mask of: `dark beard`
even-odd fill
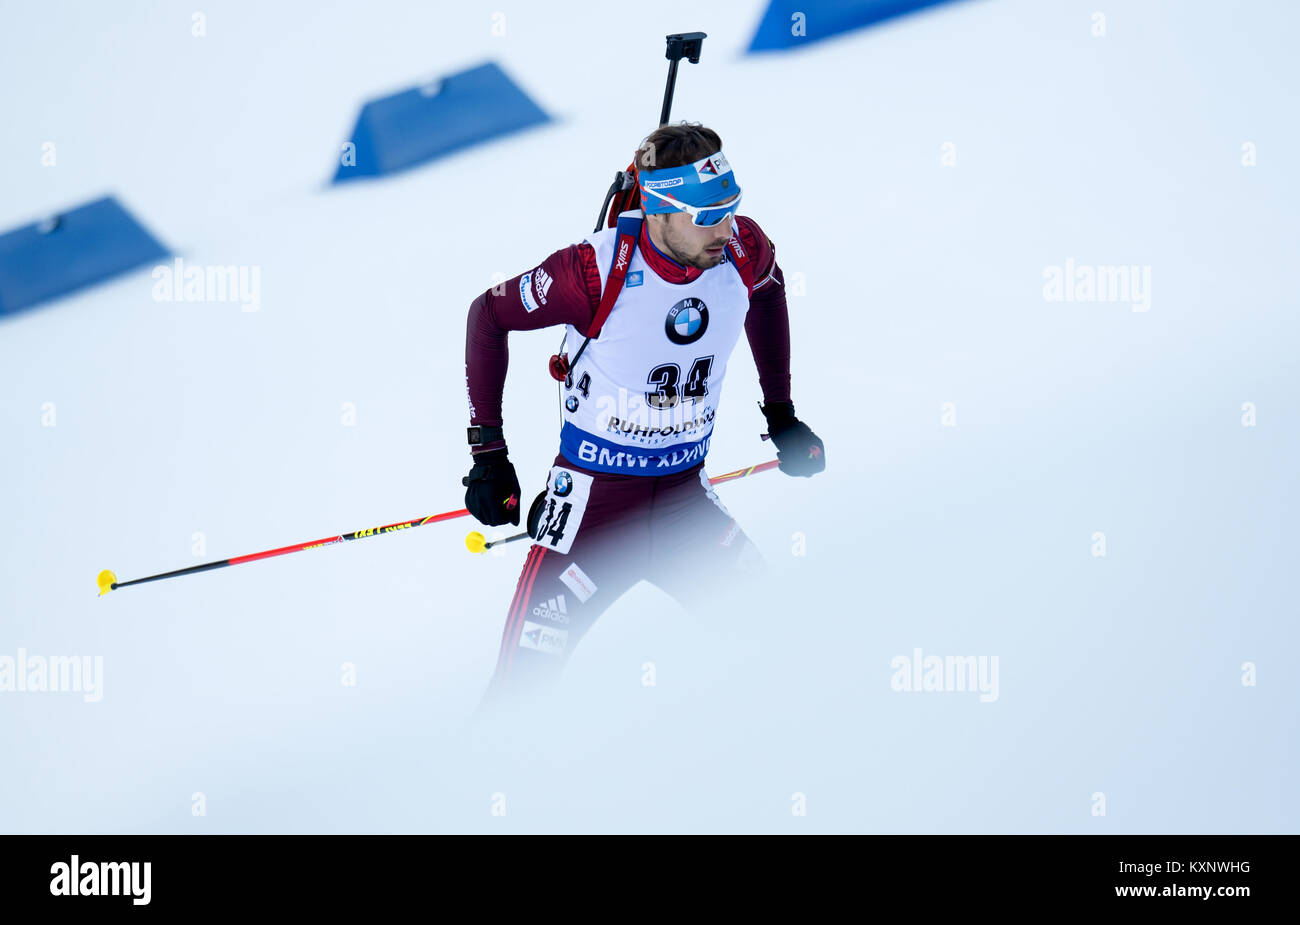
[[[689,260],[674,247],[669,247],[670,256],[679,264],[703,270],[712,268],[719,265],[722,259],[722,255],[716,258],[712,257],[706,253],[702,253],[699,257],[694,260]]]

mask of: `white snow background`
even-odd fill
[[[154,302],[149,267],[0,324],[0,655],[103,655],[103,700],[72,693],[0,692],[0,832],[1296,832],[1297,726],[1297,252],[1296,5],[1276,1],[1107,3],[1105,37],[1092,35],[1094,3],[993,0],[951,4],[787,54],[743,56],[763,4],[262,3],[210,0],[204,37],[191,35],[191,7],[162,3],[0,5],[0,229],[112,192],[187,262],[260,267],[261,306]],[[468,519],[95,596],[94,575],[111,567],[122,580],[463,506],[465,311],[476,294],[589,232],[606,186],[657,120],[664,81],[663,35],[707,31],[701,64],[682,64],[672,116],[714,126],[789,281],[801,273],[806,294],[790,296],[795,409],[826,442],[828,471],[808,481],[769,472],[718,490],[764,553],[780,590],[702,624],[649,584],[614,605],[577,650],[559,691],[513,730],[465,725],[488,680],[525,546],[474,558],[462,546]],[[381,181],[327,188],[337,152],[365,100],[493,59],[558,121]],[[559,331],[512,336],[504,423],[527,498],[539,489],[557,444],[557,396],[544,367]],[[707,469],[715,474],[770,458],[745,341],[734,355]],[[1044,268],[1065,263],[1151,267],[1151,306],[1044,300]],[[923,654],[998,656],[999,694],[893,691],[891,658]]]

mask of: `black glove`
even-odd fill
[[[773,402],[759,407],[768,422],[768,434],[763,435],[765,439],[770,437],[778,451],[779,469],[788,475],[809,477],[824,470],[825,463],[823,442],[807,426],[795,417],[793,405],[788,402]]]
[[[484,525],[495,526],[506,524],[518,525],[520,521],[520,487],[513,464],[507,459],[507,450],[503,448],[474,455],[474,465],[468,476],[462,479],[462,484],[466,486],[465,504],[470,513]]]

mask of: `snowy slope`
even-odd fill
[[[1110,13],[1105,38],[1091,36],[1091,4],[993,0],[944,7],[785,56],[741,57],[762,5],[662,3],[574,19],[570,4],[206,4],[207,36],[191,36],[190,11],[161,5],[11,9],[0,37],[0,80],[9,88],[0,127],[0,229],[111,190],[188,262],[259,266],[261,306],[154,302],[147,270],[0,324],[0,653],[103,655],[104,697],[0,692],[0,831],[807,831],[1296,832],[1295,644],[1297,341],[1296,65],[1284,38],[1300,20],[1291,4],[1132,3]],[[829,471],[807,482],[769,473],[722,489],[726,504],[763,549],[782,591],[700,627],[649,584],[611,608],[575,654],[557,702],[539,706],[534,724],[505,736],[464,728],[488,678],[524,548],[471,558],[462,521],[94,597],[94,574],[110,567],[123,579],[462,506],[464,309],[476,294],[589,232],[606,185],[659,115],[665,33],[709,32],[701,64],[682,68],[673,115],[715,126],[788,278],[800,273],[807,294],[790,296],[795,408],[826,441]],[[332,158],[364,99],[493,58],[559,121],[383,182],[326,189]],[[526,496],[538,489],[558,439],[555,394],[543,368],[559,332],[514,337],[504,420]],[[893,692],[891,658],[923,652],[999,656],[999,697]],[[739,346],[708,467],[718,473],[767,458],[753,366]],[[1043,300],[1043,269],[1066,262],[1150,266],[1151,306]],[[1242,662],[1258,664],[1258,686],[1241,686]],[[41,143],[53,140],[58,166],[40,166]],[[808,816],[791,816],[792,793],[807,794]],[[1258,167],[1242,167],[1242,143],[1257,145]],[[1257,427],[1240,426],[1244,401],[1258,408]],[[1089,814],[1096,791],[1107,793],[1107,816]],[[356,665],[357,686],[340,684],[342,663]],[[507,816],[490,814],[493,793],[505,793]],[[609,36],[645,36],[620,53]]]

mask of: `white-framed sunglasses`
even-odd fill
[[[722,223],[737,211],[743,192],[738,194],[732,199],[717,205],[701,207],[693,206],[680,202],[666,195],[654,190],[649,190],[642,187],[642,193],[652,195],[666,202],[677,210],[691,215],[693,224],[703,227],[711,227]]]

